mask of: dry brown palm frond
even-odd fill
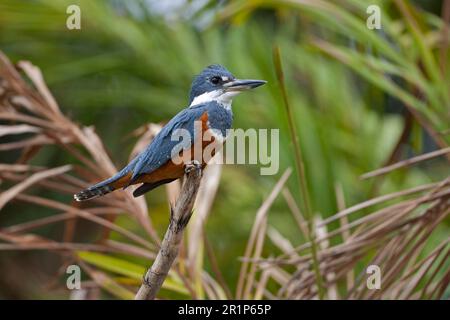
[[[329,218],[316,224],[318,228],[316,241],[319,245],[318,257],[321,272],[325,277],[325,285],[328,290],[328,298],[333,299],[337,297],[336,285],[346,283],[346,299],[404,299],[419,298],[440,299],[449,285],[448,276],[450,247],[448,238],[439,244],[427,258],[420,259],[424,254],[424,249],[431,234],[450,215],[450,177],[438,183],[422,186],[373,199],[346,209],[341,192],[337,187],[337,193],[341,211]],[[280,268],[295,266],[296,270],[289,275],[290,279],[280,288],[279,297],[293,299],[309,299],[317,297],[317,289],[315,285],[315,277],[311,264],[310,244],[308,242],[292,249],[280,240],[281,236],[270,231],[268,235],[280,249],[281,253],[278,257],[252,260],[266,270],[276,266]],[[366,270],[369,265],[377,265],[381,271],[381,289],[369,289],[366,281],[368,277]],[[379,206],[406,195],[416,195],[411,199],[404,199],[393,204],[389,204],[357,219],[348,220],[354,214],[375,204]],[[329,225],[336,220],[341,220],[341,226],[329,232],[320,229]],[[352,275],[359,264],[362,270],[356,278]],[[361,267],[361,259],[371,257],[368,264]],[[260,281],[267,282],[267,273],[262,273]],[[330,246],[331,239],[336,243]],[[291,209],[298,210],[290,204]],[[294,217],[299,213],[293,213]]]
[[[19,154],[16,163],[0,163],[0,210],[12,201],[48,208],[57,214],[17,224],[0,229],[0,250],[49,250],[57,252],[72,253],[81,250],[111,253],[121,253],[154,260],[160,240],[152,224],[144,197],[135,198],[132,196],[133,186],[124,192],[115,192],[87,203],[77,203],[72,200],[72,194],[115,173],[116,169],[103,144],[93,127],[80,126],[64,115],[47,87],[39,69],[28,62],[19,62],[15,68],[0,51],[0,137],[7,138],[14,136],[14,141],[3,139],[0,143],[0,151],[17,150]],[[199,297],[198,286],[211,298],[225,298],[224,284],[217,283],[197,262],[203,258],[203,227],[213,201],[220,177],[220,166],[212,166],[205,173],[197,203],[198,209],[194,216],[187,252],[187,256],[181,255],[178,260],[178,264],[190,266],[186,268],[174,267],[176,276],[184,285],[192,297]],[[78,163],[71,166],[66,165],[56,168],[39,167],[28,164],[39,151],[49,145],[56,146],[76,159]],[[73,241],[77,226],[76,220],[81,218],[90,221],[104,229],[103,236],[95,243],[78,243]],[[151,141],[161,128],[159,124],[147,124],[132,132],[129,136],[138,137],[137,141],[130,155],[130,159],[134,157]],[[123,297],[128,296],[115,281],[84,263],[84,268],[98,285],[108,291],[115,287]],[[32,233],[42,227],[61,222],[65,224],[65,230],[61,240],[57,241],[36,236]],[[119,215],[128,215],[136,221],[136,228],[142,228],[144,236],[115,224],[115,218]],[[63,196],[65,201],[55,200],[51,197],[26,193],[31,187],[33,191],[44,189]],[[169,203],[173,203],[178,195],[180,188],[179,181],[167,185]],[[125,242],[113,241],[108,238],[111,230],[121,235]],[[79,259],[75,253],[69,260]],[[25,81],[20,73],[24,74],[30,82]]]
[[[282,189],[290,175],[292,170],[291,169],[287,169],[282,176],[268,197],[261,206],[256,215],[254,225],[253,225],[249,240],[247,244],[240,272],[236,293],[236,298],[240,299],[242,298],[249,299],[251,290],[253,290],[257,265],[254,263],[249,263],[248,259],[259,259],[261,255],[265,235],[267,226],[267,214],[270,207]]]
[[[66,186],[65,191],[70,192],[110,176],[115,173],[116,169],[108,155],[101,141],[92,128],[78,126],[62,114],[56,102],[49,91],[38,68],[27,62],[19,62],[18,66],[28,77],[36,89],[36,91],[23,80],[17,70],[13,67],[5,56],[0,53],[0,73],[2,90],[3,94],[0,101],[0,120],[12,122],[15,126],[4,126],[2,132],[8,129],[13,133],[17,133],[18,128],[24,129],[28,128],[30,133],[34,135],[30,138],[25,138],[13,143],[0,143],[0,150],[8,150],[13,148],[24,149],[32,147],[43,147],[48,144],[57,145],[71,153],[88,169],[81,177],[89,177],[91,181],[85,181],[82,185],[78,184],[73,185],[73,178],[65,182]],[[119,200],[114,203],[124,211],[134,216],[144,228],[154,241],[158,239],[148,217],[146,208],[142,201],[132,198],[128,192],[113,194],[107,197]],[[27,179],[29,185],[21,184],[15,185],[13,188],[26,187],[35,182],[44,173],[36,173],[34,177]],[[7,179],[8,173],[16,171],[17,167],[8,170],[7,166],[12,164],[3,164],[5,170],[1,170],[1,177]],[[8,193],[2,192],[1,199],[10,200],[14,197],[7,197]],[[105,200],[100,199],[91,203],[92,205]],[[23,168],[22,173],[28,173]]]
[[[394,170],[405,167],[409,166],[437,157],[445,155],[450,153],[450,147],[444,148],[412,158],[405,160],[389,165],[377,170],[363,174],[360,178],[365,179],[374,177],[386,174]]]
[[[141,256],[152,257],[159,239],[149,217],[145,201],[133,198],[129,192],[114,193],[102,199],[98,199],[86,204],[76,204],[72,199],[73,193],[93,183],[108,177],[117,171],[100,139],[92,128],[79,126],[63,115],[48,89],[38,68],[27,62],[18,62],[18,69],[14,68],[6,57],[0,52],[0,120],[3,124],[0,128],[0,135],[4,137],[14,135],[20,139],[10,142],[3,140],[0,144],[0,151],[16,149],[22,153],[16,163],[0,163],[0,177],[3,181],[0,192],[0,209],[12,201],[18,201],[57,210],[59,214],[0,229],[4,243],[0,245],[0,250],[28,250],[42,249],[73,252],[79,250],[118,252],[133,254],[139,251]],[[90,244],[67,242],[73,232],[65,234],[60,242],[36,236],[29,232],[51,223],[63,222],[70,226],[76,218],[86,219],[102,227],[107,231],[103,240],[108,237],[109,230],[113,230],[138,245],[134,251],[125,245],[112,247],[104,244]],[[37,167],[27,164],[40,149],[50,144],[60,147],[63,152],[68,152],[81,163],[72,167],[67,165],[56,168]],[[116,214],[129,214],[146,233],[144,238],[113,223]],[[65,202],[26,193],[27,189],[38,186],[66,196]],[[20,69],[31,81],[31,86],[21,78]],[[18,240],[31,239],[29,243]],[[138,142],[136,149],[143,148]]]

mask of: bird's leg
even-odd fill
[[[185,168],[184,169],[186,174],[190,172],[195,169],[196,170],[201,170],[201,166],[202,167],[200,162],[196,160],[192,160],[191,162],[185,164]]]

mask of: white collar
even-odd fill
[[[239,93],[238,91],[228,92],[224,92],[224,90],[220,89],[219,90],[209,91],[211,92],[206,92],[194,98],[189,107],[213,101],[217,102],[219,105],[229,110],[231,109],[232,99],[235,96]]]

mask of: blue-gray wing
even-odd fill
[[[178,113],[175,117],[170,120],[156,136],[146,149],[137,156],[130,164],[135,164],[132,169],[133,173],[130,184],[140,175],[147,173],[150,173],[157,169],[171,159],[172,151],[175,147],[176,152],[190,148],[195,138],[194,124],[196,120],[199,120],[203,113],[207,111],[207,105],[198,105],[198,106],[187,108]],[[182,138],[178,140],[173,138],[172,135],[177,129],[184,129],[189,132],[190,140]]]

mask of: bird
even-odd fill
[[[195,123],[200,123],[203,130],[211,129],[213,138],[209,141],[204,141],[200,144],[203,149],[214,141],[219,144],[224,142],[233,123],[232,99],[241,92],[258,87],[267,82],[263,80],[244,79],[237,79],[223,65],[214,64],[206,67],[193,79],[189,95],[189,105],[173,117],[160,131],[144,150],[140,153],[115,175],[75,194],[73,198],[77,201],[85,201],[105,195],[119,189],[124,189],[131,185],[141,184],[133,192],[133,197],[138,197],[160,186],[183,177],[186,167],[186,162],[174,161],[173,157],[174,153],[183,156],[192,154],[193,144],[199,136],[195,128]],[[186,140],[184,144],[171,137],[178,129],[183,129],[193,138]],[[203,169],[207,164],[202,158],[199,163]]]

